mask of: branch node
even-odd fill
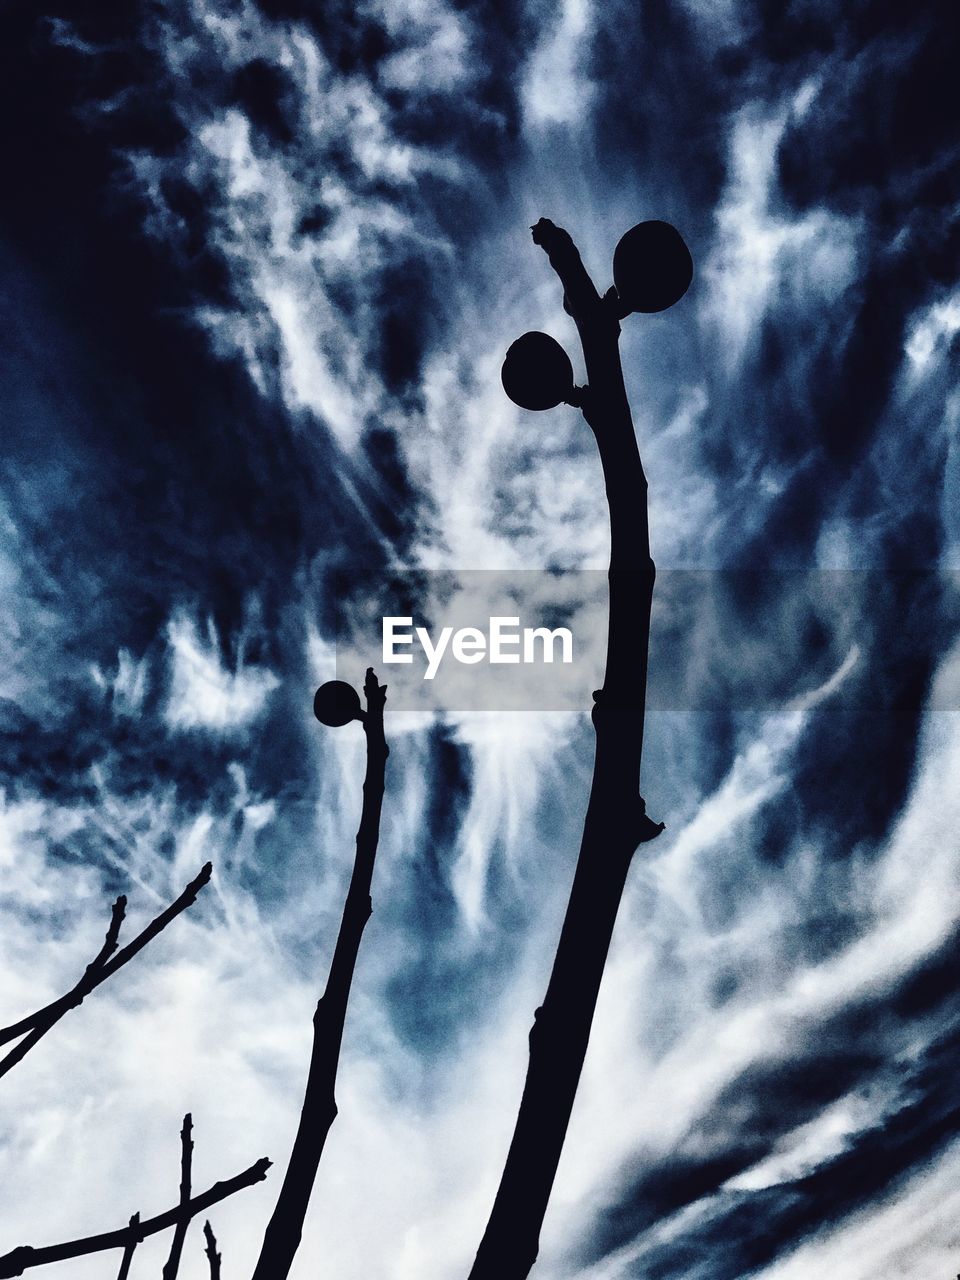
[[[646,843],[656,838],[665,830],[665,822],[655,822],[647,815],[645,802],[642,796],[637,796],[638,811],[635,817],[637,832],[636,838],[637,844]]]
[[[220,1274],[221,1255],[217,1249],[217,1241],[209,1220],[204,1223],[203,1231],[206,1242],[205,1254],[208,1258],[211,1280],[219,1280]]]

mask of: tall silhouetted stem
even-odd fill
[[[533,229],[533,238],[546,252],[564,288],[564,304],[579,330],[589,382],[577,398],[598,443],[608,500],[611,531],[608,643],[603,689],[594,694],[595,764],[578,863],[547,993],[530,1032],[529,1065],[516,1126],[495,1203],[469,1280],[523,1280],[539,1254],[539,1236],[577,1089],[610,940],[631,859],[640,842],[654,838],[664,828],[648,819],[639,791],[650,618],[655,571],[649,548],[646,480],[641,463],[621,370],[616,295],[599,296],[568,233],[543,218]]]
[[[336,1116],[335,1083],[349,993],[363,931],[372,910],[370,892],[377,847],[388,750],[384,735],[383,716],[386,687],[379,685],[372,669],[368,669],[364,686],[367,708],[363,723],[366,737],[367,759],[361,818],[356,840],[355,863],[326,987],[315,1012],[313,1046],[300,1123],[276,1208],[267,1228],[253,1280],[282,1280],[286,1279],[301,1238],[303,1223],[327,1134]]]

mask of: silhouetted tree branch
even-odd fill
[[[624,384],[618,345],[622,310],[615,289],[600,297],[569,234],[544,218],[532,228],[534,241],[544,249],[564,289],[564,305],[579,330],[589,383],[568,398],[582,410],[598,444],[609,507],[611,538],[607,661],[602,689],[594,694],[595,764],[578,863],[548,989],[530,1032],[529,1066],[515,1130],[493,1208],[469,1280],[524,1280],[537,1258],[540,1232],[578,1085],[609,945],[630,862],[638,845],[657,836],[664,827],[649,820],[639,792],[651,603],[655,573],[648,536],[647,488]]]
[[[136,1235],[125,1245],[117,1280],[128,1280],[129,1272],[134,1253],[139,1243],[139,1235]],[[130,1218],[129,1225],[130,1229],[138,1229],[140,1213],[135,1213]]]
[[[113,905],[111,918],[101,950],[86,968],[81,979],[70,992],[43,1008],[29,1015],[18,1022],[0,1030],[0,1044],[7,1043],[46,1020],[54,1017],[59,1010],[71,1007],[69,1003],[76,992],[80,990],[101,972],[106,962],[116,949],[119,932],[125,916],[127,900],[125,895],[120,895]]]
[[[184,1217],[189,1220],[238,1191],[263,1180],[271,1164],[269,1159],[263,1158],[242,1173],[226,1181],[216,1183],[205,1192],[154,1217],[143,1222],[132,1221],[126,1228],[59,1244],[39,1248],[21,1246],[0,1258],[0,1280],[21,1275],[25,1270],[38,1266],[118,1248],[127,1249],[129,1245],[174,1226]]]
[[[303,1223],[327,1134],[336,1116],[335,1083],[349,993],[363,931],[372,910],[370,892],[378,839],[388,749],[384,734],[383,718],[386,687],[379,684],[372,669],[368,669],[364,686],[367,708],[362,716],[367,752],[361,819],[356,839],[355,861],[327,983],[314,1015],[313,1047],[300,1122],[275,1210],[267,1228],[253,1280],[282,1280],[286,1279],[301,1238]]]
[[[176,900],[151,922],[131,943],[117,951],[117,939],[125,915],[126,897],[120,896],[114,904],[110,924],[101,950],[72,989],[48,1005],[0,1031],[0,1044],[5,1044],[21,1036],[25,1037],[0,1061],[0,1078],[10,1071],[69,1010],[80,1005],[87,995],[119,970],[161,932],[174,919],[193,904],[200,890],[209,882],[212,872],[212,863],[207,863]]]
[[[209,1261],[210,1275],[210,1280],[220,1280],[221,1270],[221,1256],[217,1249],[217,1242],[209,1220],[204,1223],[204,1234],[206,1242],[205,1253]]]
[[[193,1140],[192,1142],[192,1116],[188,1112],[184,1118],[181,1134],[181,1165],[180,1203],[183,1207],[189,1204],[191,1196]],[[178,1221],[174,1234],[169,1255],[162,1272],[162,1280],[176,1280],[185,1238],[190,1221],[189,1217],[184,1216]]]

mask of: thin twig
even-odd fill
[[[126,1243],[117,1280],[128,1280],[130,1267],[133,1256],[139,1242],[139,1234]],[[131,1229],[139,1227],[139,1213],[134,1213],[130,1219],[129,1225]]]
[[[215,1183],[211,1188],[190,1200],[185,1206],[180,1204],[144,1222],[102,1234],[44,1247],[21,1246],[0,1258],[0,1280],[8,1280],[33,1267],[118,1248],[126,1249],[132,1240],[139,1241],[175,1225],[185,1215],[192,1218],[240,1190],[263,1180],[271,1164],[270,1159],[264,1158],[230,1180]]]
[[[206,1247],[204,1251],[209,1261],[210,1275],[210,1280],[220,1280],[221,1272],[221,1255],[217,1250],[217,1241],[208,1219],[204,1225],[204,1234],[206,1242]]]
[[[15,1039],[55,1013],[57,1009],[98,972],[116,949],[119,932],[125,916],[127,901],[126,896],[120,895],[113,905],[111,918],[101,950],[86,968],[82,977],[73,989],[66,995],[60,997],[49,1005],[29,1015],[17,1023],[0,1030],[0,1045]]]
[[[174,919],[193,904],[200,890],[209,882],[212,872],[212,864],[208,862],[178,898],[158,916],[128,945],[117,951],[117,937],[125,914],[126,898],[121,896],[114,905],[111,921],[103,946],[95,959],[88,965],[80,979],[70,991],[50,1004],[0,1031],[0,1046],[20,1036],[25,1036],[0,1062],[0,1079],[9,1072],[69,1010],[80,1005],[86,996],[121,968],[161,932]]]
[[[184,1118],[181,1134],[181,1168],[180,1201],[181,1206],[188,1206],[191,1196],[193,1142],[192,1137],[192,1116],[188,1112]],[[190,1219],[184,1216],[178,1221],[174,1234],[169,1255],[162,1272],[162,1280],[176,1280],[185,1239]]]
[[[387,686],[379,684],[372,668],[368,668],[364,686],[367,708],[363,721],[367,750],[367,756],[360,824],[357,832],[355,860],[327,982],[315,1012],[313,1045],[299,1126],[274,1212],[267,1227],[252,1280],[286,1280],[301,1238],[304,1221],[327,1134],[337,1114],[335,1085],[350,989],[364,928],[372,912],[371,885],[378,843],[388,749],[384,734],[384,706]]]

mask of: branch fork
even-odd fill
[[[122,894],[115,902],[103,945],[94,960],[90,962],[73,988],[55,1001],[0,1031],[0,1046],[23,1037],[0,1062],[0,1078],[8,1073],[47,1033],[70,1010],[79,1006],[90,993],[120,969],[160,933],[174,919],[194,903],[198,894],[211,879],[212,865],[209,861],[173,903],[162,912],[136,937],[122,949],[117,950],[119,934],[125,915],[127,900]]]

